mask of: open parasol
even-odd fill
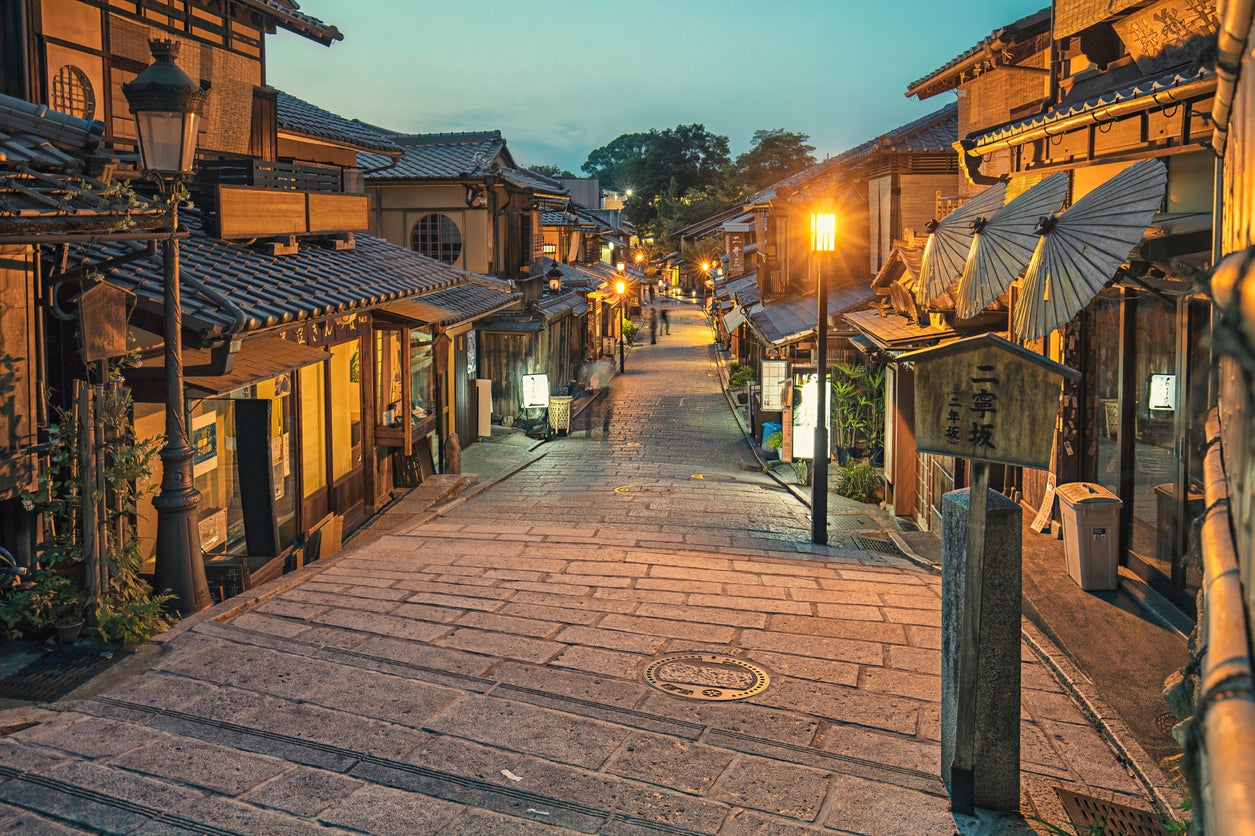
[[[1003,181],[979,193],[938,221],[931,221],[928,226],[929,238],[925,246],[919,280],[920,301],[931,302],[946,292],[961,274],[972,240],[971,220],[992,213],[1003,204],[1007,183]]]
[[[969,319],[979,314],[1003,292],[1007,289],[1026,267],[1039,240],[1037,225],[1042,218],[1058,211],[1067,193],[1068,174],[1060,172],[1045,178],[1006,204],[990,217],[973,219],[975,229],[960,280],[955,305],[956,315],[962,319]]]
[[[1026,271],[1024,289],[1014,311],[1013,325],[1016,336],[1023,340],[1038,339],[1067,323],[1097,295],[1129,257],[1134,246],[1140,241],[1163,200],[1167,183],[1166,166],[1159,160],[1144,160],[1130,166],[1079,200],[1063,212],[1042,220],[1039,241]]]

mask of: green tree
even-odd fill
[[[816,162],[813,153],[816,148],[808,143],[809,135],[776,129],[755,131],[749,149],[737,157],[730,174],[731,184],[739,196],[755,192],[805,169]]]
[[[624,168],[628,162],[642,157],[651,140],[651,132],[638,132],[620,135],[609,143],[590,152],[581,169],[587,176],[598,178],[603,186],[623,190],[631,184],[624,179]]]
[[[537,164],[526,167],[530,171],[550,178],[557,179],[565,178],[572,179],[579,177],[570,171],[553,164]]]

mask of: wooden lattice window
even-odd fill
[[[442,214],[429,214],[421,218],[414,226],[411,236],[411,248],[427,256],[453,265],[460,256],[462,248],[462,239],[459,229],[452,219]]]
[[[63,65],[53,77],[51,87],[51,105],[56,110],[83,119],[90,120],[94,118],[96,103],[95,96],[90,80],[82,70],[72,65]]]

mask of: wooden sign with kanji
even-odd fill
[[[1081,374],[994,334],[984,334],[899,356],[898,362],[915,364],[915,438],[918,451],[988,462],[1038,468],[1047,468],[1063,379],[1078,380]]]

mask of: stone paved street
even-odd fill
[[[0,748],[0,828],[3,832],[230,833],[337,832],[475,834],[511,833],[936,834],[1025,830],[1023,821],[954,821],[939,777],[939,578],[898,557],[850,548],[812,548],[805,506],[768,476],[748,451],[722,391],[709,330],[696,307],[673,305],[671,334],[635,349],[609,395],[530,466],[424,524],[404,527],[287,578],[246,606],[227,604],[192,619],[93,693],[60,703],[5,712]],[[1145,808],[1145,793],[1037,655],[1023,646],[1023,731],[1024,811],[1064,826],[1056,785]],[[772,676],[767,690],[740,701],[702,703],[645,685],[641,669],[658,653],[715,652],[759,664]],[[888,525],[871,506],[834,505],[833,544],[847,546],[854,531]]]

